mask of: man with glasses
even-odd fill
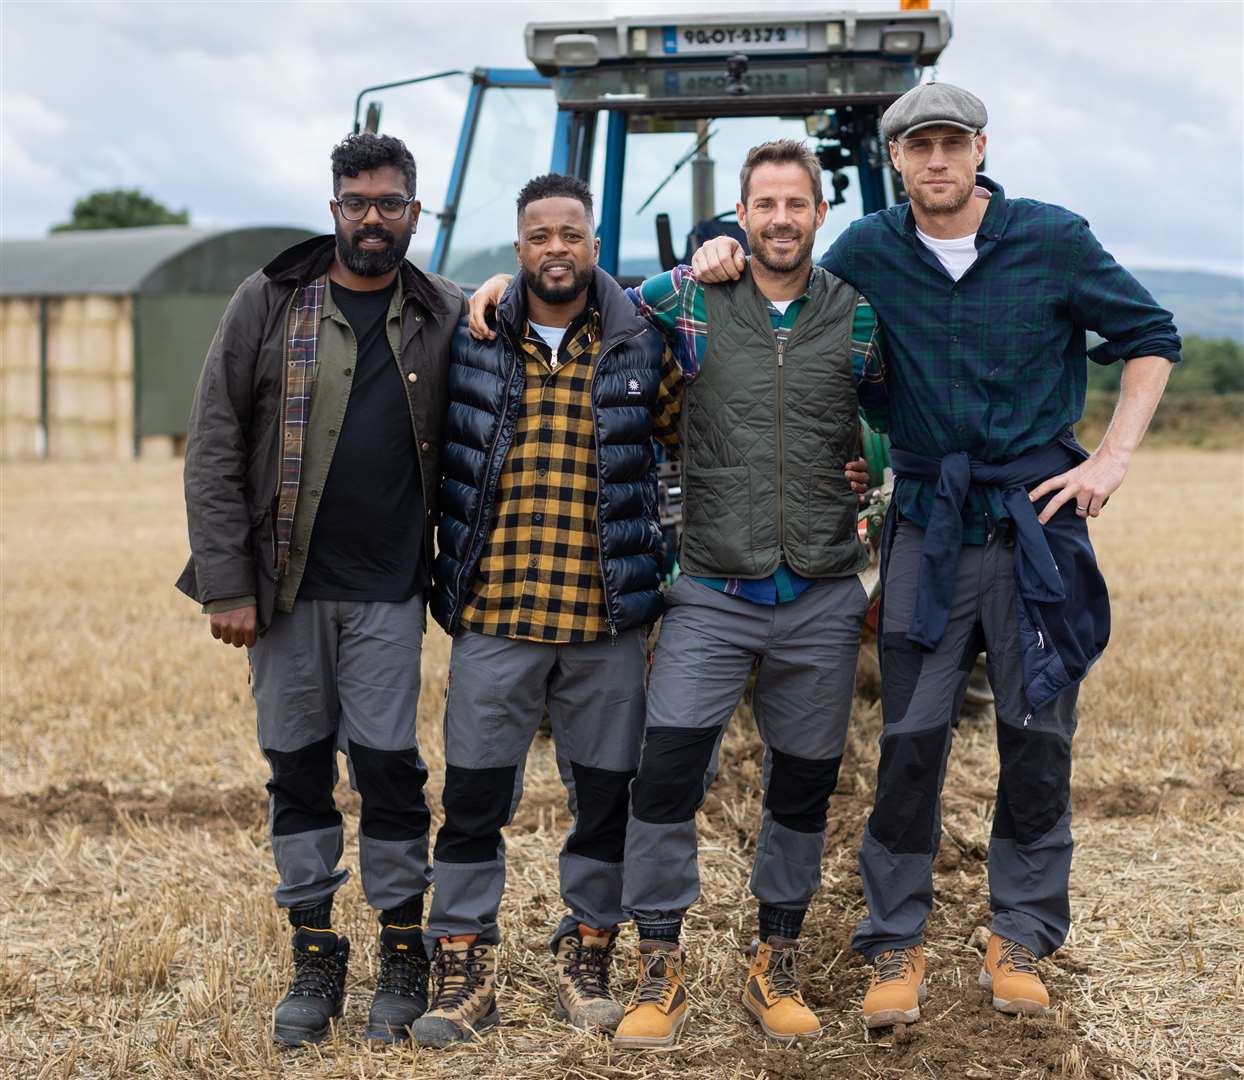
[[[976,655],[985,648],[997,706],[1000,773],[988,864],[993,927],[979,977],[998,1010],[1040,1015],[1050,1004],[1036,961],[1060,947],[1069,929],[1070,771],[1078,683],[1105,647],[1110,622],[1107,597],[1086,529],[1119,486],[1181,353],[1171,316],[1101,248],[1084,219],[1057,206],[1005,196],[1000,186],[976,171],[984,158],[986,109],[978,97],[936,82],[915,88],[887,109],[880,125],[910,201],[852,223],[821,264],[868,296],[881,322],[888,357],[889,425],[897,487],[883,538],[883,611],[880,631],[883,725],[876,797],[859,856],[868,911],[852,943],[875,967],[862,1010],[870,1028],[917,1020],[925,991],[922,944],[933,897],[932,867],[940,839],[940,792],[956,714]],[[1087,356],[1100,363],[1127,362],[1112,426],[1092,455],[1079,446],[1071,430],[1083,411]],[[700,249],[693,264],[701,281],[737,279],[744,263],[733,242],[719,239]],[[1088,329],[1105,340],[1086,353]]]
[[[332,901],[349,874],[338,866],[343,848],[342,819],[333,798],[338,749],[347,755],[351,782],[361,795],[360,864],[366,898],[380,913],[379,976],[367,1027],[368,1038],[394,1042],[425,1009],[428,968],[420,923],[429,880],[426,770],[416,744],[416,713],[446,386],[449,339],[466,305],[458,288],[404,260],[419,214],[415,162],[406,147],[392,136],[350,135],[332,151],[334,235],[313,238],[286,251],[242,283],[221,320],[196,392],[187,441],[185,485],[192,556],[178,587],[203,604],[214,638],[249,650],[260,745],[270,764],[270,832],[279,879],[274,898],[293,926],[293,984],[274,1012],[274,1038],[289,1045],[321,1041],[342,1009],[349,942],[332,930]]]

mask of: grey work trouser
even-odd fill
[[[651,926],[676,923],[700,893],[695,815],[715,774],[721,741],[755,664],[759,665],[753,696],[754,719],[764,743],[764,807],[750,887],[760,904],[804,910],[819,886],[827,807],[836,784],[849,721],[860,635],[869,602],[858,576],[820,581],[790,603],[764,605],[729,596],[683,575],[670,591],[651,670],[644,748],[635,784],[626,841],[624,907],[635,920]]]
[[[342,818],[333,800],[339,750],[347,755],[351,786],[361,794],[360,870],[367,901],[378,910],[394,908],[423,893],[429,885],[428,834],[430,819],[423,792],[428,773],[415,742],[425,610],[421,595],[402,603],[298,600],[290,613],[278,612],[250,653],[259,742],[270,764],[270,837],[280,881],[273,896],[281,907],[307,907],[329,898],[347,880],[348,872],[337,867],[343,851]]]
[[[445,716],[445,757],[444,820],[435,843],[436,886],[426,930],[429,947],[443,936],[473,934],[488,942],[499,942],[497,918],[505,882],[505,846],[501,829],[512,821],[521,799],[526,755],[547,707],[552,729],[557,763],[573,820],[559,859],[561,895],[568,911],[553,936],[554,944],[581,923],[597,929],[612,929],[621,922],[622,859],[629,785],[634,776],[643,733],[645,699],[646,635],[638,628],[611,638],[576,644],[548,644],[462,631],[453,641]]]
[[[875,803],[861,847],[860,864],[868,912],[855,934],[852,946],[871,960],[880,952],[921,943],[932,904],[933,866],[941,835],[941,791],[952,738],[952,719],[958,714],[971,669],[980,650],[987,650],[989,679],[995,695],[1000,773],[987,865],[994,932],[1023,944],[1040,956],[1053,952],[1065,939],[1070,920],[1068,892],[1072,850],[1070,795],[1071,745],[1076,723],[1076,686],[1034,713],[1027,704],[1018,636],[1013,545],[1005,533],[996,534],[985,546],[963,545],[947,629],[936,650],[928,652],[905,638],[914,607],[923,531],[908,521],[898,526],[883,585],[883,614],[879,641],[882,675],[883,728]]]

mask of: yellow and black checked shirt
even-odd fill
[[[473,632],[548,643],[587,642],[608,633],[597,529],[597,460],[589,390],[600,352],[600,319],[591,307],[568,327],[555,361],[546,343],[527,326],[519,360],[525,365],[525,391],[514,437],[499,477],[493,524],[482,554],[477,575],[462,607],[461,626]],[[668,445],[676,445],[681,386],[681,373],[667,349],[653,421],[653,435]]]

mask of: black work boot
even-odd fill
[[[375,992],[369,1014],[366,1036],[369,1040],[393,1043],[410,1038],[410,1025],[426,1011],[428,1003],[427,987],[430,964],[424,947],[421,925],[402,926],[384,925],[380,932],[379,971]]]
[[[328,1034],[331,1020],[342,1014],[350,942],[329,929],[317,929],[301,926],[294,932],[292,947],[294,973],[289,993],[277,1004],[274,1015],[274,1040],[290,1046],[321,1042]]]

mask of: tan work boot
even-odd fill
[[[877,955],[872,962],[874,970],[862,1009],[866,1027],[875,1028],[890,1026],[899,1023],[914,1023],[920,1019],[920,1006],[926,998],[925,967],[922,945],[904,949],[892,950]]]
[[[610,968],[616,932],[595,929],[579,923],[578,932],[569,934],[559,940],[555,961],[557,977],[557,1015],[577,1028],[614,1030],[622,1018],[623,1006],[611,998],[609,988]]]
[[[639,942],[638,956],[640,971],[639,981],[614,1036],[613,1044],[621,1048],[656,1048],[673,1046],[677,1041],[687,1013],[687,998],[683,975],[684,955],[679,944],[656,940]]]
[[[442,1047],[468,1039],[471,1035],[496,1025],[500,1021],[495,999],[496,959],[495,945],[478,941],[475,934],[439,938],[432,961],[432,998],[428,1010],[410,1026],[412,1039],[420,1046]]]
[[[1049,1009],[1049,995],[1037,972],[1037,958],[1028,948],[1017,942],[992,934],[989,940],[984,961],[978,979],[980,986],[991,991],[993,1007],[1006,1014],[1041,1016]]]
[[[796,968],[798,941],[771,935],[767,942],[754,941],[750,951],[752,959],[742,995],[744,1005],[756,1018],[766,1035],[787,1042],[820,1034],[821,1026],[815,1015],[806,1005],[801,995]]]

